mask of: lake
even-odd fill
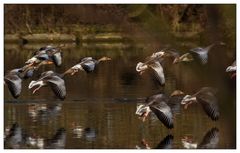
[[[111,43],[103,42],[99,44],[93,43],[88,43],[77,46],[73,44],[68,44],[63,50],[63,65],[57,68],[53,65],[45,66],[41,67],[33,78],[23,81],[23,89],[21,95],[17,100],[13,99],[5,85],[4,90],[4,126],[5,134],[14,123],[18,124],[20,132],[24,135],[17,144],[13,142],[6,142],[4,148],[55,148],[78,149],[132,149],[141,148],[142,144],[147,144],[151,148],[161,148],[184,149],[182,139],[187,136],[192,138],[192,143],[200,144],[208,132],[215,129],[219,138],[219,140],[214,148],[227,149],[232,149],[236,148],[236,82],[225,71],[226,67],[231,64],[230,60],[225,58],[226,52],[230,52],[233,46],[215,47],[209,53],[209,62],[205,67],[196,62],[188,63],[172,64],[171,60],[167,60],[164,64],[164,70],[166,78],[166,82],[165,86],[160,86],[153,81],[151,73],[146,73],[142,75],[137,74],[135,68],[137,63],[144,60],[146,56],[150,55],[157,50],[148,49],[151,44],[131,43],[126,42],[120,43]],[[169,130],[158,120],[153,115],[149,117],[147,121],[143,122],[135,114],[136,108],[139,103],[144,102],[145,98],[154,94],[162,92],[168,95],[178,89],[187,94],[192,94],[196,92],[203,86],[212,86],[218,88],[218,92],[217,97],[219,101],[220,113],[220,119],[215,122],[208,118],[199,104],[193,104],[186,110],[181,108],[180,112],[175,118],[173,130]],[[66,100],[62,101],[57,99],[48,87],[40,89],[36,94],[32,94],[27,87],[31,80],[36,80],[39,74],[47,70],[53,70],[59,73],[63,72],[75,64],[82,58],[88,56],[96,58],[104,56],[112,57],[112,61],[107,61],[99,64],[93,73],[80,72],[73,76],[69,76],[65,77],[67,92]],[[5,71],[22,66],[26,60],[32,56],[33,51],[49,44],[27,44],[23,46],[16,44],[5,44],[4,61],[4,65]],[[180,42],[177,49],[185,51],[198,46],[206,46],[210,44],[202,44],[197,41],[193,41],[185,40],[184,44],[190,44],[182,46]],[[31,143],[26,143],[27,140],[32,140]],[[167,141],[168,147],[163,145]],[[41,144],[42,140],[45,144]]]

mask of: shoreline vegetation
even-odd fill
[[[52,5],[40,4],[4,4],[4,43],[16,43],[21,45],[25,45],[31,43],[74,43],[81,46],[85,43],[102,43],[123,44],[134,43],[151,44],[151,50],[161,47],[165,44],[169,44],[169,42],[181,42],[186,43],[186,40],[190,42],[199,42],[205,45],[219,40],[223,41],[231,46],[236,46],[236,5],[234,4],[182,4],[159,4],[153,5],[149,4],[127,5],[108,4],[104,5],[99,4],[93,5],[51,4]]]

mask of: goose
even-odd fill
[[[26,61],[27,62],[24,62],[30,66],[35,65],[37,65],[38,69],[41,65],[53,64],[54,63],[57,67],[61,66],[62,62],[62,52],[60,48],[61,47],[46,46],[41,48],[33,54],[35,55]]]
[[[179,90],[177,90],[173,92],[170,97],[169,97],[164,94],[156,94],[147,98],[145,102],[147,104],[142,104],[138,106],[137,105],[137,109],[135,113],[136,114],[142,117],[142,119],[144,122],[146,118],[150,112],[153,112],[157,117],[167,128],[171,129],[175,126],[173,125],[174,115],[179,111],[176,111],[177,106],[179,109],[180,103],[183,97],[183,95],[184,93]]]
[[[194,60],[192,55],[189,53],[188,52],[183,54],[180,54],[180,52],[174,49],[170,49],[166,51],[163,57],[173,57],[173,64],[175,64],[181,62],[190,62]]]
[[[192,95],[187,95],[182,99],[181,104],[184,105],[184,108],[187,109],[188,105],[192,104],[190,103],[195,103],[197,102],[201,104],[203,109],[208,116],[209,117],[213,120],[215,121],[219,119],[220,114],[218,106],[218,101],[216,97],[217,90],[215,88],[209,87],[203,87],[196,93]]]
[[[207,45],[209,46],[202,48],[204,47],[198,47],[191,49],[190,48],[190,53],[193,55],[197,55],[196,57],[199,59],[201,64],[204,65],[208,63],[208,53],[211,49],[213,47],[217,45],[225,45],[225,43],[221,42],[217,42],[215,43],[210,44],[212,45]]]
[[[30,67],[28,68],[24,67],[22,68],[18,68],[11,70],[8,72],[7,73],[4,77],[4,84],[7,85],[8,88],[11,94],[15,99],[19,97],[21,93],[22,89],[22,81],[25,79],[27,79],[33,76],[33,73],[35,69],[33,68],[35,67]]]
[[[83,71],[84,71],[88,73],[93,72],[95,70],[96,64],[97,66],[100,62],[107,61],[111,60],[111,58],[105,56],[97,60],[92,58],[93,57],[86,57],[82,59],[81,59],[80,63],[77,64],[72,67],[67,71],[72,73],[70,74],[73,75],[80,70]]]
[[[69,72],[66,72],[62,74],[58,74],[52,71],[46,71],[41,74],[39,79],[35,81],[31,81],[28,87],[30,89],[31,89],[36,86],[38,87],[34,89],[32,93],[34,94],[37,91],[42,87],[45,86],[50,86],[52,91],[53,91],[56,96],[62,100],[64,100],[66,95],[66,91],[65,82],[63,78]]]
[[[190,62],[194,60],[191,54],[190,53],[187,53],[183,54],[181,56],[179,55],[175,56],[175,58],[173,62],[173,64],[175,64],[181,62]]]
[[[171,56],[174,57],[173,64],[175,64],[181,62],[190,62],[196,59],[199,59],[201,64],[204,65],[208,63],[208,53],[211,49],[213,47],[217,45],[225,45],[225,43],[221,42],[216,42],[206,47],[198,47],[191,49],[187,52],[181,55],[180,55],[179,51],[177,51],[174,49],[170,49],[166,51],[163,57],[167,57]]]
[[[149,57],[147,61],[143,63],[142,62],[138,62],[136,66],[136,70],[140,75],[144,73],[146,70],[150,69],[154,71],[155,76],[157,79],[160,85],[164,85],[165,84],[165,80],[164,71],[162,66],[160,62],[161,62],[162,58],[161,58],[164,54],[165,53],[161,51],[157,53],[156,53]]]

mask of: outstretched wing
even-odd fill
[[[91,60],[87,61],[86,61],[83,63],[81,65],[84,70],[89,73],[90,72],[94,71],[95,67],[95,62]]]
[[[213,95],[215,94],[209,91],[205,91],[207,92],[202,92],[198,93],[196,97],[198,102],[200,102],[200,103],[202,106],[207,115],[213,120],[218,120],[218,119],[220,115],[218,104],[218,101],[215,95]]]
[[[165,78],[162,66],[159,62],[155,61],[156,62],[151,62],[153,63],[149,64],[149,68],[150,66],[154,71],[156,77],[160,84],[163,85],[165,84]]]
[[[86,58],[83,58],[82,57],[81,62],[85,62],[90,60],[94,60],[93,59],[92,57],[84,57]]]
[[[61,100],[65,99],[66,93],[65,81],[61,78],[57,76],[54,76],[47,78],[47,81],[50,86],[52,90],[55,94],[55,95],[61,99]]]
[[[9,89],[9,90],[14,98],[18,98],[20,95],[22,87],[22,79],[20,78],[16,75],[8,75],[4,77],[4,80],[7,85]]]
[[[216,44],[212,44],[204,48],[199,47],[191,49],[190,51],[193,53],[196,53],[198,56],[202,64],[206,64],[208,61],[208,54],[209,50]]]
[[[62,63],[62,52],[58,52],[54,54],[53,53],[52,58],[53,62],[56,66],[60,66]]]
[[[155,105],[151,105],[150,108],[153,113],[154,111],[154,113],[157,117],[166,127],[170,129],[173,128],[173,117],[170,107],[163,101]]]

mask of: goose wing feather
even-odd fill
[[[154,72],[155,75],[157,79],[161,85],[165,84],[165,78],[162,65],[158,62],[156,61],[154,62],[150,64],[149,63],[149,67],[151,67]]]
[[[85,61],[85,62],[81,64],[82,68],[87,72],[92,72],[95,68],[95,62],[91,60],[87,61]]]
[[[58,52],[54,54],[53,53],[52,58],[53,62],[56,66],[60,66],[62,63],[62,52]]]
[[[55,94],[58,97],[63,100],[64,98],[65,100],[66,92],[65,81],[61,78],[57,76],[52,76],[44,79],[48,80],[47,81],[47,82],[50,86],[52,90]]]
[[[199,101],[202,106],[206,114],[213,120],[218,120],[218,119],[220,115],[218,104],[218,101],[216,97],[212,92],[208,91],[209,92],[202,92],[196,95],[198,96],[196,96],[198,103]]]
[[[150,106],[151,111],[154,112],[154,113],[157,117],[166,127],[170,129],[173,128],[173,116],[171,110],[171,108],[163,101],[162,100],[159,104],[151,105]]]
[[[22,88],[22,79],[16,75],[8,75],[4,77],[4,80],[7,85],[9,89],[9,90],[14,98],[18,98],[20,95]]]

